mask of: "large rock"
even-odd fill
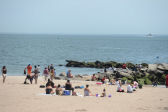
[[[85,67],[85,62],[81,62],[70,60],[66,60],[67,64],[65,65],[68,67]]]
[[[147,72],[155,74],[159,74],[157,73],[163,74],[167,72],[168,72],[168,64],[149,64]]]
[[[166,71],[164,72],[168,71],[168,64],[162,63],[164,64],[159,64],[157,65],[157,69],[161,70],[162,71]]]

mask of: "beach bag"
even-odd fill
[[[142,85],[140,85],[142,84],[138,85],[140,89],[142,89]]]
[[[40,85],[40,88],[45,88],[45,85]]]
[[[64,90],[63,95],[66,95],[67,96],[71,94],[72,93],[68,90]]]
[[[84,87],[85,86],[80,86],[80,89],[83,89]]]
[[[79,89],[81,87],[79,86],[75,86],[75,89]]]

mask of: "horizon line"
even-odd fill
[[[142,34],[144,33],[139,33],[141,34],[137,33],[138,34],[135,33],[131,33],[133,34],[128,33],[118,34],[117,33],[111,34],[76,34],[78,33],[74,34],[62,33],[0,33],[0,35],[101,35],[99,36],[104,35],[145,35],[150,33]],[[168,34],[163,34],[151,33],[153,35],[168,35]]]

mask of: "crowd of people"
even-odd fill
[[[57,95],[72,95],[76,96],[78,94],[75,91],[75,90],[70,81],[71,80],[67,80],[67,82],[62,87],[59,83],[56,87],[53,81],[56,75],[56,72],[54,67],[53,64],[52,64],[47,67],[44,68],[43,72],[44,80],[47,81],[45,88],[46,94],[53,94],[55,93]],[[126,91],[122,88],[122,84],[121,80],[113,80],[110,82],[109,80],[105,75],[102,79],[100,79],[102,84],[107,84],[107,82],[109,82],[112,84],[110,85],[117,85],[117,92],[122,92],[133,93],[134,90],[135,92],[138,87],[141,88],[138,84],[139,83],[135,81],[131,83],[127,83],[127,91]],[[26,77],[24,83],[25,84],[27,84],[27,80],[30,80],[31,85],[34,79],[36,85],[38,81],[38,77],[40,74],[40,65],[35,65],[34,68],[34,70],[30,64],[24,69],[24,75],[26,75]],[[2,73],[3,83],[5,83],[6,78],[7,74],[7,70],[6,66],[3,66],[1,71]],[[89,85],[85,85],[87,86],[84,89],[84,96],[91,96],[94,94],[91,94],[91,90],[89,89]],[[69,78],[73,78],[73,76],[71,72],[71,70],[68,70],[66,74],[66,77]],[[98,79],[95,75],[94,73],[93,76],[91,78],[92,81],[97,81]],[[105,97],[106,95],[106,90],[104,87],[101,97]],[[168,88],[168,75],[166,75],[166,88]],[[154,81],[153,86],[157,86],[157,83],[155,82]],[[124,69],[127,69],[125,68],[127,67],[123,66]],[[106,73],[106,70],[105,71]]]

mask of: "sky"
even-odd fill
[[[168,0],[0,0],[0,33],[10,33],[33,34],[145,34],[149,33],[158,34],[168,34]]]

